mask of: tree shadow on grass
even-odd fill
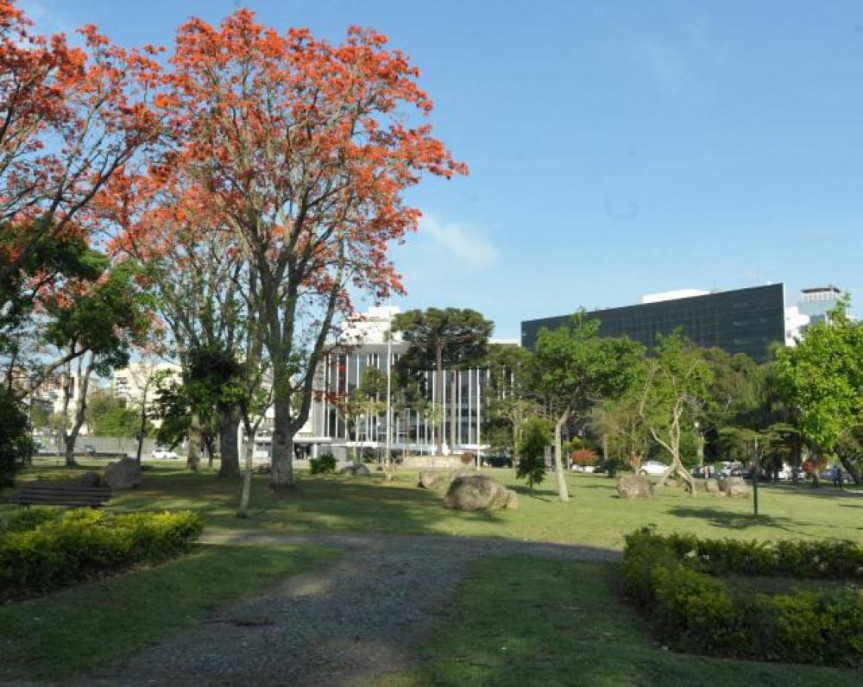
[[[112,508],[125,511],[188,509],[204,514],[211,527],[223,530],[263,529],[272,532],[303,534],[348,532],[423,534],[440,534],[446,532],[451,523],[457,531],[459,522],[505,524],[506,520],[496,513],[482,512],[469,513],[444,509],[443,493],[415,487],[413,474],[398,475],[396,482],[386,482],[380,474],[363,477],[298,475],[295,488],[276,494],[269,489],[269,475],[254,476],[249,519],[236,519],[241,481],[233,479],[220,479],[212,474],[192,475],[178,471],[145,478],[140,487],[124,494],[112,502]]]
[[[779,484],[773,483],[765,486],[767,489],[776,491],[776,493],[788,493],[801,496],[806,496],[824,499],[843,499],[858,500],[863,504],[863,490],[855,487],[848,487],[843,489],[839,489],[830,485],[824,485],[819,487],[815,487],[809,484],[802,484],[798,485],[790,484]]]
[[[778,517],[760,513],[757,517],[750,513],[742,513],[713,508],[671,507],[667,513],[676,517],[703,520],[714,526],[737,530],[745,530],[752,527],[772,527],[797,534],[806,534],[802,530],[796,529],[792,526],[803,526],[800,522],[784,517]]]
[[[523,485],[509,485],[508,488],[520,495],[545,502],[549,502],[553,501],[557,494],[556,490],[546,489],[531,489]]]

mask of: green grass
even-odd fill
[[[215,610],[241,598],[262,593],[277,580],[325,562],[336,555],[332,550],[312,547],[282,546],[221,546],[207,545],[165,564],[74,587],[61,592],[30,601],[0,606],[0,680],[18,680],[40,678],[61,679],[81,672],[90,671],[131,654],[205,619]]]
[[[651,522],[662,531],[688,532],[704,537],[729,537],[768,540],[783,538],[833,538],[863,541],[863,493],[837,494],[834,490],[808,487],[767,486],[760,488],[760,518],[751,517],[751,501],[701,495],[693,499],[677,488],[659,489],[656,499],[631,502],[617,498],[614,480],[602,476],[571,474],[567,476],[573,498],[567,505],[558,501],[551,477],[531,493],[515,479],[511,470],[486,470],[489,474],[519,491],[520,509],[490,513],[466,513],[444,510],[440,494],[415,487],[417,472],[400,471],[395,482],[386,483],[378,472],[371,477],[313,476],[300,471],[297,488],[285,496],[274,497],[267,487],[268,476],[255,477],[250,520],[239,520],[235,517],[240,487],[239,480],[221,480],[213,472],[188,473],[178,461],[173,464],[155,464],[138,489],[117,493],[108,508],[121,511],[192,509],[205,515],[209,532],[253,529],[288,533],[359,532],[462,535],[552,541],[622,549],[624,534]],[[77,472],[46,463],[26,471],[19,479],[63,477]],[[12,507],[0,505],[0,517]]]
[[[441,685],[542,685],[575,684],[587,687],[613,685],[673,686],[710,685],[737,687],[743,679],[748,684],[787,686],[792,685],[859,685],[860,673],[835,669],[718,659],[669,652],[652,639],[647,625],[619,598],[614,565],[538,559],[518,556],[482,559],[471,564],[446,616],[439,622],[431,642],[425,647],[419,669],[414,675],[402,676],[392,684]]]
[[[296,488],[278,498],[269,491],[267,476],[254,477],[251,518],[236,519],[240,480],[223,480],[207,469],[192,475],[178,462],[153,464],[139,488],[115,494],[108,508],[117,511],[193,509],[207,520],[206,534],[260,532],[303,534],[340,532],[429,534],[542,540],[621,549],[624,535],[650,522],[663,531],[689,532],[702,537],[728,537],[767,540],[783,538],[826,538],[863,540],[863,497],[859,492],[840,495],[829,489],[764,486],[760,492],[761,518],[752,518],[750,501],[706,496],[691,498],[679,489],[661,489],[653,500],[628,501],[617,498],[614,480],[600,476],[568,474],[572,502],[560,504],[551,477],[532,493],[515,481],[512,470],[485,471],[520,493],[520,509],[490,513],[463,513],[443,509],[441,494],[416,488],[417,471],[400,471],[395,482],[385,482],[379,473],[370,477],[312,476],[301,470]],[[448,618],[429,647],[420,673],[388,678],[383,684],[627,684],[642,685],[737,684],[742,674],[757,684],[853,684],[846,672],[808,667],[728,661],[673,654],[652,643],[644,622],[620,602],[612,586],[613,568],[602,564],[580,564],[525,558],[479,561],[471,569]],[[272,580],[320,562],[327,552],[283,547],[204,547],[194,554],[160,567],[86,585],[34,601],[0,608],[0,636],[6,637],[0,679],[68,675],[128,654],[195,623],[238,596],[255,593]],[[19,476],[21,480],[69,478],[106,462],[90,460],[72,471],[45,459]],[[0,503],[0,519],[17,507]]]

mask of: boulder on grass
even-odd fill
[[[752,490],[742,477],[733,476],[722,479],[718,482],[720,490],[730,497],[737,498],[748,497]]]
[[[79,484],[86,487],[99,487],[101,484],[101,477],[97,472],[89,471],[82,474],[78,479]]]
[[[468,475],[456,477],[450,485],[444,498],[444,504],[446,508],[469,511],[517,508],[518,504],[517,495],[500,484],[490,477],[482,475]]]
[[[364,464],[359,464],[357,465],[349,465],[342,468],[339,472],[339,474],[346,474],[354,476],[366,476],[371,474],[369,468]]]
[[[141,468],[139,463],[133,458],[126,457],[116,462],[110,463],[106,466],[103,481],[114,490],[134,488],[141,482]]]
[[[627,499],[644,498],[651,498],[654,494],[654,485],[647,476],[638,474],[622,474],[617,481],[617,490],[620,496]]]
[[[711,494],[717,494],[721,493],[718,481],[714,478],[709,478],[704,481],[704,491]]]
[[[447,471],[438,471],[428,470],[426,471],[421,471],[419,475],[417,486],[426,489],[443,489],[449,486],[453,478],[451,472]]]

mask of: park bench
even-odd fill
[[[19,488],[12,498],[12,502],[27,507],[34,505],[55,505],[71,507],[87,507],[96,508],[100,507],[110,499],[112,495],[110,486],[86,486],[77,484],[42,482],[36,482]]]

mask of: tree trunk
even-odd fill
[[[680,459],[680,412],[676,413],[671,426],[670,433],[670,440],[669,444],[663,444],[668,448],[672,456],[672,463],[660,479],[660,486],[666,485],[668,480],[675,475],[679,475],[688,486],[690,495],[694,497],[697,495],[695,480],[682,463]]]
[[[187,463],[187,468],[192,471],[196,472],[200,469],[201,451],[201,426],[199,414],[192,412],[188,434]]]
[[[563,413],[558,419],[555,424],[554,433],[554,452],[555,470],[557,479],[559,496],[560,500],[564,502],[569,502],[569,497],[568,490],[565,478],[565,473],[563,468],[562,451],[562,429],[568,417],[568,413]]]
[[[237,514],[238,518],[247,518],[250,501],[251,488],[256,431],[254,427],[246,425],[247,441],[245,447],[244,458],[243,482],[240,503]]]
[[[837,454],[843,466],[850,476],[855,484],[861,484],[861,478],[860,471],[855,463],[853,457],[844,454],[837,451]]]
[[[234,477],[239,476],[240,472],[238,441],[238,436],[241,420],[241,411],[238,404],[220,404],[218,411],[218,422],[220,453],[221,457],[219,475],[221,477]]]
[[[272,443],[272,456],[271,487],[276,488],[288,488],[294,485],[293,463],[294,456],[293,449],[293,435],[290,428],[290,399],[280,398],[274,402],[274,427]]]
[[[77,433],[65,434],[65,431],[63,436],[64,445],[65,467],[74,467],[78,465],[75,459],[75,454],[74,450],[77,436]]]

